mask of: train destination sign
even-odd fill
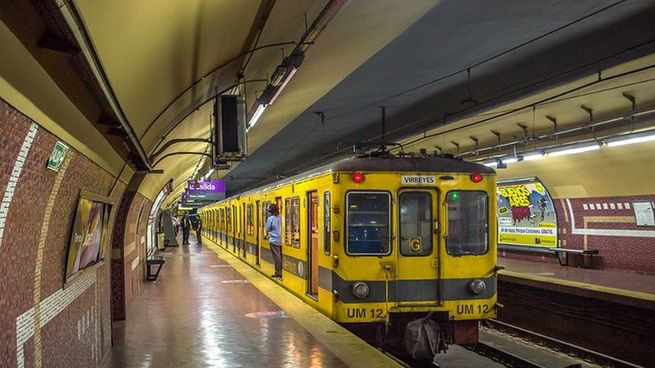
[[[434,176],[425,176],[418,175],[414,176],[402,176],[401,179],[401,183],[404,185],[435,185],[436,183],[436,177]]]
[[[548,192],[541,182],[536,177],[525,179],[499,182],[497,187],[498,213],[498,245],[507,245],[537,247],[557,247],[557,218],[552,200]]]

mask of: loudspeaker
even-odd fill
[[[213,165],[216,166],[227,161],[239,161],[244,160],[247,154],[246,135],[246,120],[245,97],[240,95],[221,95],[215,99],[212,123],[212,151]]]

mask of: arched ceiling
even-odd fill
[[[0,64],[0,83],[7,87],[1,96],[16,105],[25,100],[23,111],[34,117],[45,116],[80,146],[111,172],[121,171],[121,157],[132,160],[135,146],[145,153],[152,169],[163,170],[163,174],[146,174],[137,189],[152,200],[170,179],[175,189],[165,205],[174,200],[197,169],[206,170],[201,153],[206,152],[212,99],[220,91],[244,93],[249,108],[263,90],[270,75],[326,8],[331,10],[327,25],[307,48],[304,61],[294,77],[248,135],[249,158],[215,175],[227,181],[229,192],[239,192],[278,175],[290,175],[348,154],[352,144],[373,144],[381,140],[381,107],[385,107],[386,140],[404,141],[412,149],[439,147],[456,154],[455,141],[461,152],[475,148],[473,137],[482,145],[492,145],[496,138],[489,130],[496,130],[509,139],[523,132],[515,123],[525,122],[539,130],[550,127],[546,115],[555,115],[563,128],[585,122],[586,114],[578,105],[592,105],[597,117],[612,115],[627,107],[622,92],[636,96],[640,108],[654,102],[650,69],[598,82],[580,89],[566,101],[542,103],[535,108],[504,114],[509,109],[530,105],[598,79],[598,70],[604,79],[650,65],[655,47],[655,2],[644,0],[523,1],[515,2],[480,0],[208,0],[188,1],[174,0],[108,1],[86,0],[32,2],[23,0],[0,4],[2,24],[0,36],[12,57]],[[64,63],[78,65],[83,59],[73,41],[87,42],[101,73],[90,76],[78,67],[78,82]],[[115,102],[125,126],[107,128],[103,120],[109,103],[101,101],[103,96]],[[82,93],[83,82],[94,78],[105,79],[105,90]],[[48,32],[57,34],[65,42],[42,44]],[[92,123],[79,130],[65,117]],[[132,172],[128,167],[121,172],[126,182]],[[59,96],[51,100],[42,92],[46,90]],[[495,116],[488,122],[477,122],[482,116]],[[70,114],[58,113],[68,102]],[[37,70],[44,69],[36,78],[29,70]],[[193,141],[167,145],[178,139]],[[126,127],[134,133],[130,138],[124,132]],[[316,112],[325,114],[323,125]],[[92,125],[102,134],[93,133]],[[89,51],[82,54],[89,61]]]

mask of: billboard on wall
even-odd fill
[[[82,192],[79,198],[69,244],[66,266],[66,280],[68,280],[75,274],[81,270],[98,263],[104,259],[104,248],[108,234],[109,222],[109,217],[111,206],[106,198],[89,193]]]
[[[498,244],[505,245],[540,247],[557,247],[557,217],[551,196],[537,177],[498,182],[497,190],[498,232]]]

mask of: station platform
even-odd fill
[[[500,277],[504,276],[539,281],[606,294],[613,295],[655,303],[655,275],[644,274],[608,269],[589,269],[559,265],[557,259],[553,258],[552,262],[532,261],[499,256],[497,264],[506,268],[499,272]]]
[[[146,284],[141,295],[134,300],[127,311],[127,319],[113,324],[113,350],[107,367],[368,367],[399,367],[397,363],[296,298],[275,283],[216,247],[204,245],[200,248],[193,240],[191,245],[172,248],[158,252],[167,259],[157,280]]]

